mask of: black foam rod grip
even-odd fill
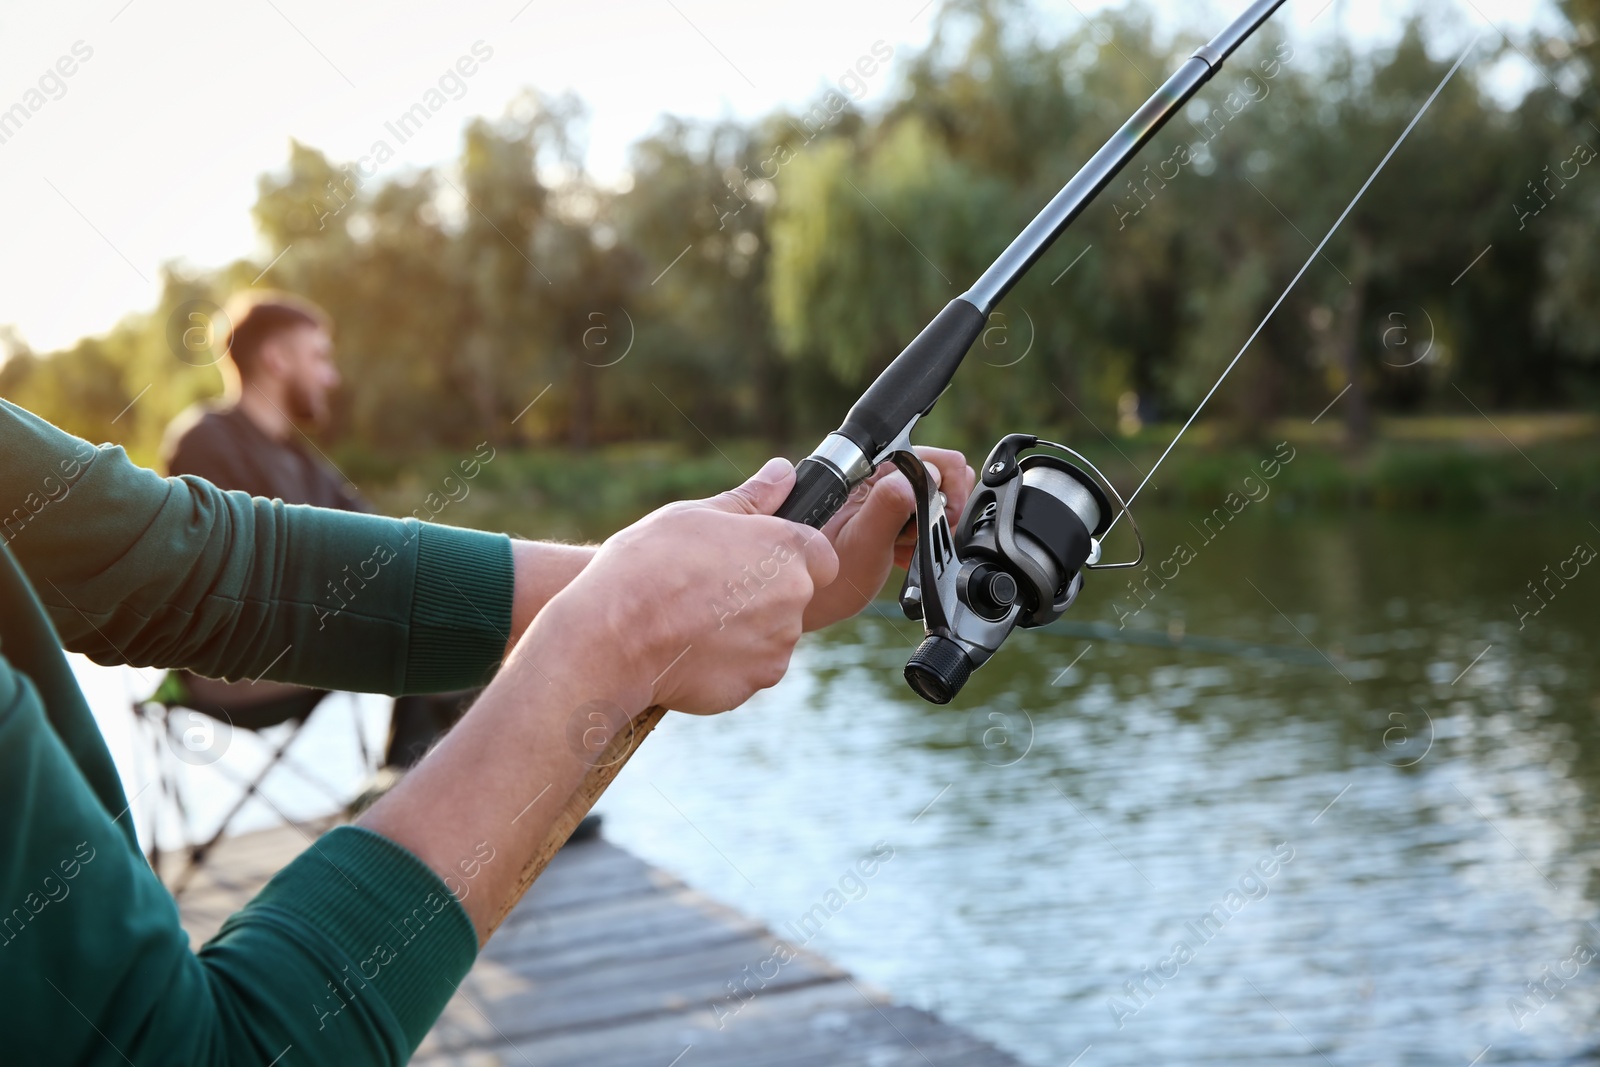
[[[850,489],[834,467],[813,458],[801,460],[796,469],[796,482],[789,495],[775,513],[779,517],[820,529],[845,503]]]
[[[988,317],[967,300],[959,297],[951,301],[874,381],[851,409],[839,431],[870,456],[877,456],[918,416],[930,410],[952,378],[971,345],[981,334]]]

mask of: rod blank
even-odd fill
[[[1012,242],[962,297],[986,316],[1026,272],[1137,153],[1217,71],[1223,63],[1286,0],[1258,0],[1248,10],[1193,54],[1080,170]]]

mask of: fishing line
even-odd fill
[[[1321,255],[1325,247],[1445,87],[1451,81],[1482,36],[1481,31],[1468,45],[1353,198],[1247,340],[1244,345],[1228,364],[1150,470],[1117,513],[1106,532],[1117,523],[1153,476],[1194,421],[1309,268]]]
[[[1286,0],[1254,0],[1246,10],[1184,61],[1034,217],[964,294],[949,302],[861,394],[840,425],[797,465],[794,485],[776,516],[820,528],[841,508],[851,489],[888,460],[909,480],[916,499],[917,541],[898,600],[906,617],[923,622],[924,640],[907,661],[904,677],[913,690],[934,704],[947,704],[1015,629],[1047,626],[1071,606],[1083,587],[1085,572],[1097,566],[1137,566],[1141,558],[1122,564],[1101,564],[1101,538],[1129,504],[1086,456],[1026,432],[1006,434],[991,452],[953,530],[942,498],[911,443],[911,429],[933,408],[1000,301],[1060,235]]]

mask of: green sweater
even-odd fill
[[[477,941],[468,917],[438,876],[397,843],[356,827],[336,827],[281,872],[203,948],[191,952],[174,903],[142,857],[114,763],[64,657],[63,646],[101,662],[187,668],[215,678],[268,678],[320,687],[392,693],[463,688],[484,683],[499,662],[510,625],[512,562],[507,538],[415,522],[295,506],[220,490],[197,478],[166,479],[134,465],[118,446],[93,447],[0,400],[0,871],[0,1062],[23,1064],[386,1064],[408,1059],[474,961]]]

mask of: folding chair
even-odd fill
[[[312,713],[330,692],[303,688],[283,696],[228,706],[201,698],[193,690],[187,672],[175,671],[167,673],[153,694],[133,701],[133,711],[152,737],[161,799],[175,809],[185,844],[173,851],[185,854],[188,861],[169,886],[174,897],[180,895],[204,863],[207,853],[228,831],[232,823],[252,798],[260,796],[263,783],[279,767],[289,768],[328,796],[341,812],[347,799],[337,796],[333,789],[285,756]],[[292,726],[282,741],[266,742],[269,754],[265,765],[251,777],[240,777],[215,758],[190,760],[180,753],[196,749],[187,742],[196,731],[214,730],[204,719],[227,725],[228,730],[255,733],[286,723]],[[190,841],[189,805],[185,799],[178,762],[212,765],[243,790],[212,834],[203,841]],[[163,852],[159,844],[162,804],[158,803],[153,810],[146,858],[159,877]],[[358,747],[364,767],[371,771],[372,761],[358,717],[355,723]],[[198,716],[203,717],[199,723],[174,721]]]

